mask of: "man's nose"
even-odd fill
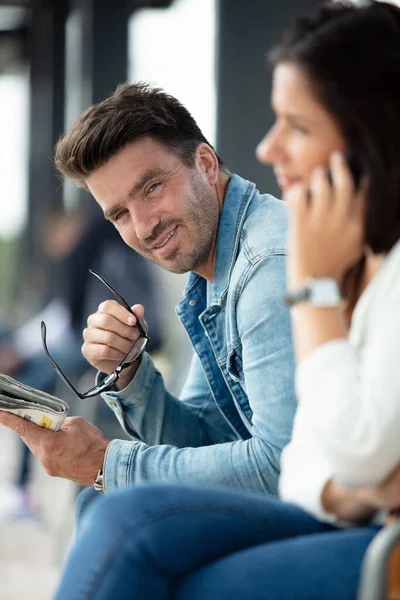
[[[139,240],[144,240],[152,236],[153,231],[160,221],[160,217],[154,214],[149,214],[147,210],[138,211],[136,210],[131,216],[134,226],[136,235]]]

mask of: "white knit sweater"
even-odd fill
[[[400,240],[388,255],[378,273],[363,293],[354,312],[348,340],[333,340],[318,347],[298,365],[296,375],[298,406],[291,443],[283,451],[281,463],[280,494],[283,499],[297,503],[318,518],[332,522],[336,518],[324,511],[320,501],[323,488],[330,477],[345,488],[356,488],[364,486],[375,486],[384,480],[400,462]]]

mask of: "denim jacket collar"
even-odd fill
[[[246,211],[255,189],[256,185],[234,174],[233,174],[229,182],[225,196],[220,217],[217,235],[212,304],[221,303],[224,296],[228,290],[231,272],[235,263],[241,232]],[[196,285],[198,281],[201,277],[191,271],[184,292],[184,297],[188,294],[191,288]]]

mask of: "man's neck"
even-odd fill
[[[196,273],[204,278],[212,284],[214,281],[214,277],[216,254],[217,239],[218,233],[218,227],[207,259],[196,272]],[[217,181],[214,186],[215,193],[217,198],[221,214],[224,201],[227,191],[229,183],[231,178],[231,174],[219,169]]]

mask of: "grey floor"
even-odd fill
[[[59,575],[63,558],[73,532],[74,522],[73,509],[75,493],[74,485],[65,480],[50,478],[39,465],[35,465],[31,489],[33,499],[38,508],[38,518],[0,520],[0,600],[48,600],[52,598]],[[11,481],[16,465],[19,448],[14,434],[0,426],[0,495]]]

